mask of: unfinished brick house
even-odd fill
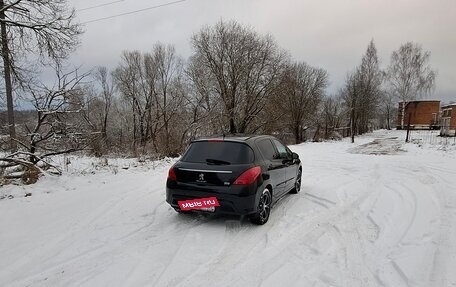
[[[406,129],[409,124],[411,129],[439,129],[440,127],[439,123],[440,105],[440,100],[420,100],[418,101],[405,102],[405,110],[403,110],[404,102],[399,102],[398,114],[397,123],[397,129]],[[401,117],[404,115],[404,118]]]
[[[447,105],[443,106],[442,105],[441,114],[441,127],[440,134],[443,136],[456,136],[456,103],[455,103]]]

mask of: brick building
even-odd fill
[[[399,102],[398,114],[397,123],[397,129],[406,129],[410,120],[410,128],[415,129],[439,129],[440,127],[439,123],[440,105],[440,100],[421,100],[417,101],[405,102],[405,109],[403,112],[404,102]],[[404,119],[401,118],[404,114]]]
[[[455,103],[447,105],[443,106],[442,105],[441,114],[441,130],[440,134],[444,136],[455,136],[456,134],[456,103]]]

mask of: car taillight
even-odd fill
[[[177,179],[175,171],[175,168],[173,167],[171,167],[168,172],[168,178],[169,180],[173,180],[176,181]]]
[[[258,177],[261,173],[261,167],[257,166],[255,166],[242,173],[234,182],[233,185],[249,185],[253,183]]]

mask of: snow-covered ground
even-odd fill
[[[379,131],[359,138],[355,144],[346,142],[307,143],[291,147],[303,160],[303,189],[300,194],[287,196],[274,207],[269,222],[263,226],[255,226],[236,217],[229,217],[176,214],[165,202],[164,189],[167,171],[172,161],[139,164],[122,161],[107,167],[87,164],[83,172],[78,172],[83,164],[59,177],[46,176],[33,186],[7,186],[1,188],[0,213],[0,286],[281,286],[456,286],[456,153],[456,149],[402,144],[405,134],[400,131]],[[30,191],[32,196],[24,197]]]

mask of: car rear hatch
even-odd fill
[[[206,186],[210,187],[229,186],[246,170],[253,165],[254,159],[254,154],[251,148],[246,143],[232,141],[218,140],[216,141],[197,141],[192,143],[186,153],[175,167],[175,171],[178,183],[189,184],[197,186]]]

